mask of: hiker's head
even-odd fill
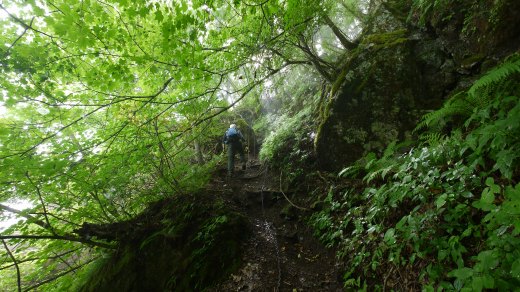
[[[231,124],[229,128],[231,128],[235,129],[236,128],[236,124]]]

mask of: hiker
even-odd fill
[[[245,140],[241,132],[237,128],[235,124],[231,124],[229,128],[226,132],[223,139],[224,144],[228,145],[228,151],[227,149],[228,157],[228,163],[227,165],[228,175],[233,175],[234,169],[234,159],[237,152],[240,156],[242,164],[242,170],[246,170],[246,161],[242,144],[241,142]]]

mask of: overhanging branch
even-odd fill
[[[357,44],[348,40],[344,33],[341,30],[330,18],[326,13],[323,17],[323,18],[326,24],[330,27],[334,34],[339,40],[344,48],[350,50],[351,50],[357,47]]]
[[[16,259],[10,250],[8,246],[5,241],[5,240],[2,239],[2,242],[6,251],[13,262],[16,269],[17,277],[17,283],[18,291],[21,292],[21,278],[20,271],[17,260]]]
[[[19,239],[42,240],[62,240],[82,243],[88,245],[92,246],[105,248],[110,249],[114,249],[116,246],[104,243],[92,241],[84,238],[70,236],[50,235],[0,235],[0,240]]]
[[[57,274],[43,281],[26,288],[25,287],[25,291],[29,291],[37,288],[43,285],[51,282],[59,278],[77,270],[89,264],[99,258],[99,256],[91,259],[77,266],[63,272]]]
[[[23,211],[18,210],[10,207],[3,204],[0,204],[0,209],[13,213],[14,213],[28,220],[32,223],[36,224],[46,229],[50,228],[49,227],[48,224],[30,215]]]

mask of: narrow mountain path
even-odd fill
[[[209,187],[221,196],[224,201],[248,218],[252,234],[243,247],[242,261],[239,269],[226,280],[213,289],[213,291],[342,291],[341,272],[332,251],[325,249],[312,235],[312,230],[302,220],[296,209],[291,207],[280,190],[278,178],[254,161],[246,171],[239,171],[235,177],[228,179],[224,168],[218,170]]]

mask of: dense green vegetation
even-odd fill
[[[339,175],[352,178],[363,177],[363,183],[356,188],[331,188],[325,200],[327,207],[312,216],[311,222],[316,228],[322,240],[331,246],[339,246],[339,256],[347,261],[346,285],[356,287],[374,283],[381,288],[385,285],[407,288],[432,290],[436,287],[451,290],[469,289],[478,291],[485,289],[511,290],[519,285],[520,269],[519,250],[520,216],[520,185],[517,180],[520,167],[519,159],[520,110],[518,81],[520,70],[520,59],[515,55],[476,81],[469,90],[453,96],[443,108],[425,116],[423,123],[439,131],[423,134],[425,142],[417,145],[407,152],[401,154],[394,142],[379,159],[371,152],[355,165],[344,169]],[[438,125],[450,123],[457,129],[443,135]],[[409,273],[398,280],[392,276],[392,270],[403,270]],[[385,279],[385,283],[380,282],[381,277]],[[465,122],[457,124],[456,120]]]
[[[239,243],[247,237],[245,218],[204,189],[216,167],[224,163],[220,139],[229,123],[237,123],[246,136],[248,150],[280,174],[280,186],[294,190],[292,199],[313,209],[302,215],[323,243],[335,250],[344,267],[344,285],[350,289],[439,290],[510,290],[520,285],[520,184],[519,30],[517,1],[374,0],[130,1],[61,1],[17,0],[0,3],[0,220],[12,219],[0,232],[4,252],[0,253],[0,290],[35,290],[57,291],[109,289],[136,289],[150,281],[159,289],[184,290],[209,288],[240,265]]]

